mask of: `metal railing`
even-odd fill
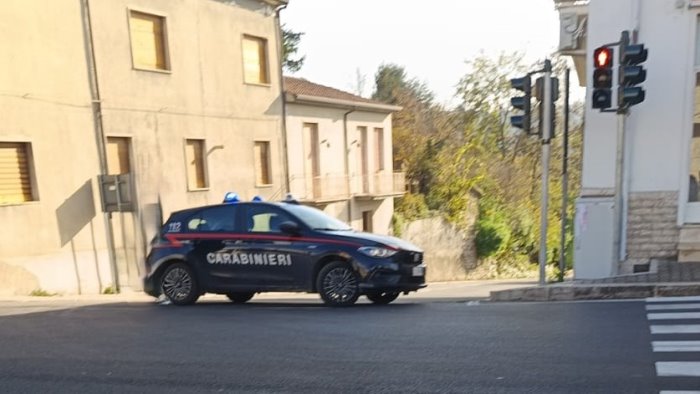
[[[290,177],[290,191],[296,199],[308,201],[323,201],[349,199],[353,196],[383,196],[404,194],[406,189],[406,180],[404,172],[395,172],[393,173],[379,173],[371,175],[355,175],[349,178],[345,175],[327,175],[315,177],[307,177],[303,175],[294,175]]]

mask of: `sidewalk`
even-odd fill
[[[492,292],[513,289],[518,289],[532,286],[537,283],[532,279],[523,280],[519,279],[508,280],[459,281],[451,282],[434,282],[428,283],[428,287],[412,293],[399,297],[398,302],[435,301],[466,301],[478,299],[487,299]],[[33,308],[54,307],[70,307],[100,304],[123,303],[154,303],[154,298],[142,292],[129,291],[125,293],[105,295],[98,294],[80,295],[27,296],[14,296],[8,295],[0,296],[0,309],[10,307],[29,307]],[[318,294],[312,293],[271,292],[267,293],[256,294],[253,301],[285,301],[320,302]],[[207,294],[200,299],[204,301],[226,301],[225,295]]]
[[[700,282],[673,282],[651,283],[609,283],[587,284],[569,282],[524,288],[493,291],[490,296],[491,301],[560,301],[583,300],[626,299],[631,299],[653,297],[692,296],[700,295]]]

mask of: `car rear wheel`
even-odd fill
[[[161,278],[161,291],[174,305],[190,305],[196,302],[200,295],[198,283],[190,267],[183,263],[176,263],[167,267]]]
[[[375,304],[382,305],[388,304],[392,302],[398,298],[399,294],[398,292],[374,292],[366,294],[366,297]]]
[[[317,288],[322,299],[328,306],[348,306],[354,304],[358,299],[360,294],[357,276],[348,264],[337,261],[324,266],[319,273],[317,279]]]
[[[252,299],[255,293],[253,292],[234,292],[230,293],[227,293],[226,296],[234,303],[244,303]]]

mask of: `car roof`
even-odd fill
[[[201,210],[206,209],[222,206],[227,206],[231,205],[240,206],[263,205],[274,206],[283,208],[290,203],[282,202],[277,202],[257,201],[255,202],[245,202],[225,203],[221,203],[201,206],[189,208],[177,211],[171,213],[170,218],[186,215],[197,212]]]

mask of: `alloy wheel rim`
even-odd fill
[[[175,301],[181,301],[188,297],[192,289],[192,279],[185,269],[180,268],[176,268],[168,272],[163,281],[162,288],[167,297]]]
[[[354,297],[357,291],[357,280],[351,271],[345,268],[338,267],[332,270],[324,277],[323,288],[326,295],[332,300],[336,302],[344,302]]]

